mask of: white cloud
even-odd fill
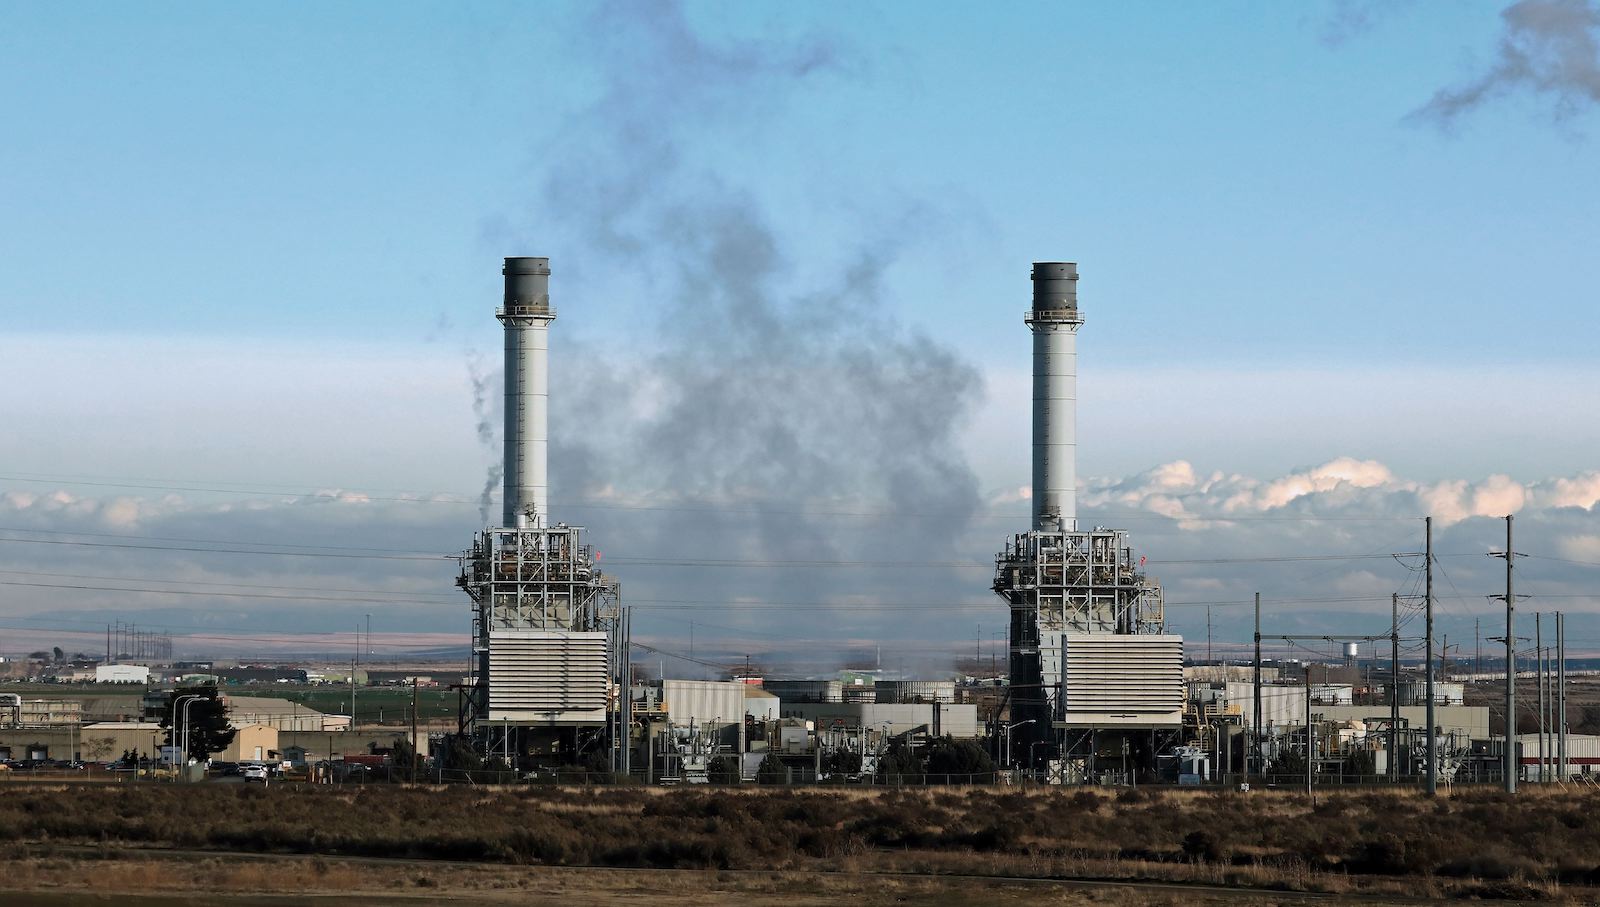
[[[1187,461],[1169,463],[1121,480],[1090,479],[1080,493],[1081,504],[1091,517],[1102,510],[1113,514],[1127,507],[1171,518],[1195,529],[1215,522],[1272,515],[1393,519],[1434,517],[1436,525],[1447,526],[1477,517],[1500,517],[1533,508],[1574,507],[1592,508],[1600,497],[1600,479],[1593,473],[1524,483],[1500,473],[1476,481],[1464,479],[1424,482],[1403,478],[1378,461],[1341,457],[1270,479],[1216,473],[1201,481]]]

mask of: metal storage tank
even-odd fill
[[[952,703],[956,701],[956,683],[952,680],[904,680],[900,681],[876,681],[875,686],[875,702],[881,704],[932,702]]]
[[[739,750],[743,749],[746,683],[736,682],[677,680],[663,680],[662,685],[662,703],[672,724],[679,728],[727,728],[728,743],[737,742]]]

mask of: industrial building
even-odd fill
[[[1009,607],[1009,722],[1005,727],[1026,744],[1014,751],[1031,752],[1035,743],[1046,744],[1042,758],[1071,760],[1089,772],[1109,740],[1122,752],[1134,751],[1134,768],[1152,766],[1157,752],[1179,742],[1184,707],[1182,638],[1167,633],[1160,584],[1143,572],[1123,530],[1078,527],[1076,504],[1076,340],[1083,321],[1077,298],[1078,267],[1072,262],[1036,262],[1032,271],[1032,306],[1024,318],[1033,335],[1032,516],[1030,530],[1010,538],[997,558],[992,589]]]
[[[282,731],[333,731],[348,730],[351,716],[326,714],[310,709],[295,701],[273,697],[240,696],[223,694],[222,699],[235,726],[256,724],[270,726]]]

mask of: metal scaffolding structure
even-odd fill
[[[1035,531],[1013,536],[997,557],[993,589],[1010,607],[1010,664],[1012,717],[1051,725],[1069,720],[1068,678],[1094,671],[1100,690],[1140,697],[1143,671],[1166,661],[1161,650],[1173,647],[1176,658],[1177,677],[1170,692],[1176,701],[1160,711],[1181,710],[1181,642],[1167,643],[1162,592],[1159,584],[1139,570],[1124,531],[1100,529],[1085,531]],[[1102,662],[1118,660],[1115,652],[1104,649],[1107,642],[1126,649],[1133,675],[1117,678],[1118,669]],[[1126,711],[1110,701],[1101,703],[1108,715]],[[1141,642],[1156,646],[1149,653]],[[1157,661],[1144,665],[1147,654]],[[1159,673],[1147,677],[1160,682]],[[1124,637],[1116,640],[1093,637]]]
[[[620,617],[620,585],[597,568],[579,527],[560,525],[551,528],[487,529],[462,557],[457,583],[473,601],[473,654],[461,730],[475,732],[511,726],[603,725],[606,719],[610,686],[621,670],[613,643]]]

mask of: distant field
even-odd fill
[[[272,696],[298,702],[315,711],[334,714],[349,714],[351,705],[350,688],[326,685],[268,684],[223,687],[224,692],[244,696]],[[356,687],[355,708],[358,723],[378,723],[401,724],[409,721],[412,698],[411,687]],[[417,696],[419,720],[423,722],[454,719],[457,713],[458,695],[455,691],[432,688],[419,688]]]
[[[365,786],[358,788],[303,786],[124,785],[89,787],[0,784],[0,847],[18,857],[71,845],[123,856],[144,848],[414,861],[412,871],[432,877],[434,868],[464,864],[676,870],[786,873],[799,880],[823,871],[1026,879],[1126,880],[1374,898],[1595,899],[1600,887],[1600,792],[1533,789],[1514,799],[1491,789],[1459,790],[1432,800],[1408,789],[1322,794],[1314,801],[1292,792],[1121,791],[992,788],[801,790],[754,787],[707,789]],[[935,896],[928,903],[985,903]],[[284,883],[314,885],[310,876]]]
[[[347,685],[273,684],[223,684],[220,688],[224,694],[282,698],[301,703],[311,710],[333,714],[349,714],[351,706],[350,689]],[[7,683],[0,686],[0,691],[19,694],[29,698],[71,699],[121,703],[129,710],[136,710],[146,689],[141,686],[84,684]],[[356,687],[356,720],[360,724],[377,723],[401,725],[409,723],[412,694],[410,686]],[[418,718],[421,723],[453,721],[457,715],[458,693],[447,689],[422,687],[417,690]]]

